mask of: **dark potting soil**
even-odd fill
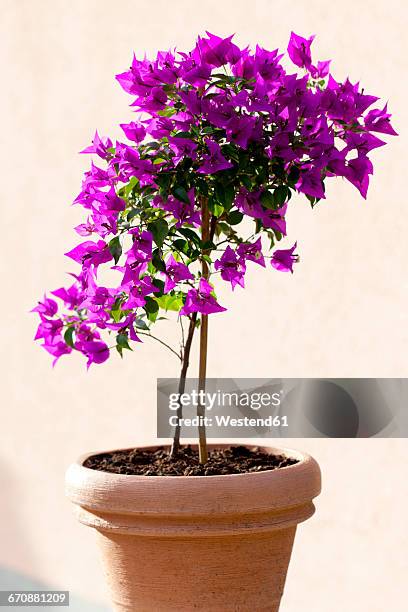
[[[95,455],[87,458],[83,465],[88,468],[113,473],[129,475],[160,476],[206,476],[234,474],[272,470],[289,466],[298,462],[298,460],[279,454],[269,454],[257,448],[251,449],[244,446],[235,446],[228,448],[210,450],[207,464],[199,464],[198,451],[188,446],[184,446],[180,450],[176,458],[171,458],[167,449],[163,447],[154,450],[132,449],[116,451]]]

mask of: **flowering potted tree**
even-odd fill
[[[130,69],[116,77],[139,113],[137,119],[121,126],[127,142],[113,142],[96,134],[91,145],[83,151],[102,159],[103,168],[93,162],[75,202],[87,209],[87,220],[75,229],[84,240],[66,255],[81,266],[70,286],[52,292],[64,305],[62,313],[55,299],[46,297],[34,309],[41,319],[36,336],[56,361],[63,355],[81,352],[89,365],[104,363],[115,351],[121,356],[147,337],[158,340],[178,356],[181,366],[179,393],[184,391],[193,339],[200,335],[199,386],[204,389],[206,376],[208,316],[225,310],[214,293],[216,279],[243,288],[246,271],[252,264],[290,273],[297,259],[296,244],[276,249],[276,243],[286,236],[285,214],[293,193],[303,194],[313,206],[325,197],[325,181],[337,175],[349,180],[365,199],[372,167],[368,152],[385,144],[373,132],[395,134],[386,108],[368,110],[379,99],[363,92],[357,84],[336,81],[329,72],[329,61],[312,63],[310,39],[291,34],[288,56],[301,73],[285,70],[278,50],[239,48],[230,37],[223,39],[208,33],[187,53],[160,52],[154,61],[133,59]],[[200,425],[198,449],[181,447],[180,426],[176,426],[172,448],[144,448],[85,455],[67,471],[67,493],[76,506],[80,521],[98,530],[115,609],[149,611],[190,610],[278,610],[297,524],[313,514],[313,498],[320,492],[320,471],[312,457],[297,452],[222,446],[207,448],[205,429]],[[154,331],[163,314],[173,312],[182,329],[181,352],[171,347]],[[115,270],[118,279],[112,288],[101,279],[105,267]]]

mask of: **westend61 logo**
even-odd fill
[[[334,437],[346,438],[365,437],[408,437],[408,379],[369,379],[365,378],[337,379],[290,378],[268,379],[234,379],[208,378],[203,391],[199,392],[198,379],[187,379],[184,392],[179,394],[179,379],[159,379],[157,390],[157,438],[172,438],[176,426],[180,425],[182,437],[195,438],[198,425],[204,425],[210,438],[276,438]],[[205,416],[197,416],[197,411]]]
[[[169,411],[174,411],[202,407],[209,412],[218,410],[221,414],[187,417],[180,417],[176,414],[169,415],[169,426],[194,427],[204,425],[209,428],[214,426],[219,427],[269,427],[288,426],[287,416],[277,414],[276,409],[280,407],[283,394],[283,390],[271,393],[265,392],[231,392],[218,390],[211,392],[193,389],[189,392],[169,394]],[[230,414],[226,414],[219,410],[222,408],[245,408],[257,412],[263,408],[268,408],[269,415],[265,417],[246,416],[240,417]]]

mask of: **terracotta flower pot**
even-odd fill
[[[313,458],[297,451],[266,448],[266,452],[282,452],[300,460],[297,464],[271,471],[243,474],[186,477],[166,476],[158,477],[121,475],[92,470],[82,466],[88,454],[70,467],[66,477],[67,495],[75,505],[80,522],[96,529],[102,550],[104,564],[115,612],[191,612],[195,610],[209,612],[278,612],[297,525],[314,514],[313,498],[319,494],[321,486],[319,466]]]

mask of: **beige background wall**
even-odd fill
[[[230,312],[211,321],[210,376],[358,376],[407,377],[407,246],[408,224],[406,196],[407,55],[406,32],[407,4],[397,0],[331,3],[321,0],[184,1],[0,0],[1,115],[1,334],[2,414],[0,440],[0,564],[102,602],[106,600],[92,532],[77,525],[63,496],[63,470],[82,451],[154,441],[156,376],[175,376],[178,364],[157,346],[146,344],[121,362],[117,357],[87,373],[80,357],[63,360],[52,371],[48,355],[32,342],[35,320],[27,313],[44,290],[59,287],[72,267],[63,255],[78,239],[72,230],[83,214],[69,205],[80,188],[81,175],[90,160],[75,154],[89,142],[97,126],[101,134],[119,135],[118,123],[132,119],[128,98],[114,80],[114,74],[128,67],[133,49],[139,54],[169,47],[191,48],[195,34],[207,29],[225,35],[236,31],[238,42],[285,48],[291,28],[303,35],[317,34],[313,52],[317,59],[333,58],[333,72],[341,78],[361,79],[367,90],[389,99],[400,137],[372,155],[376,169],[366,203],[351,185],[340,180],[330,183],[327,200],[313,211],[300,197],[291,207],[288,239],[297,239],[302,259],[293,276],[252,268],[246,291],[224,292],[222,298]],[[300,529],[282,612],[298,612],[300,608],[316,612],[402,612],[406,610],[407,530],[408,494],[406,474],[408,446],[405,440],[294,440],[287,443],[311,451],[322,464],[325,485],[315,519]]]

